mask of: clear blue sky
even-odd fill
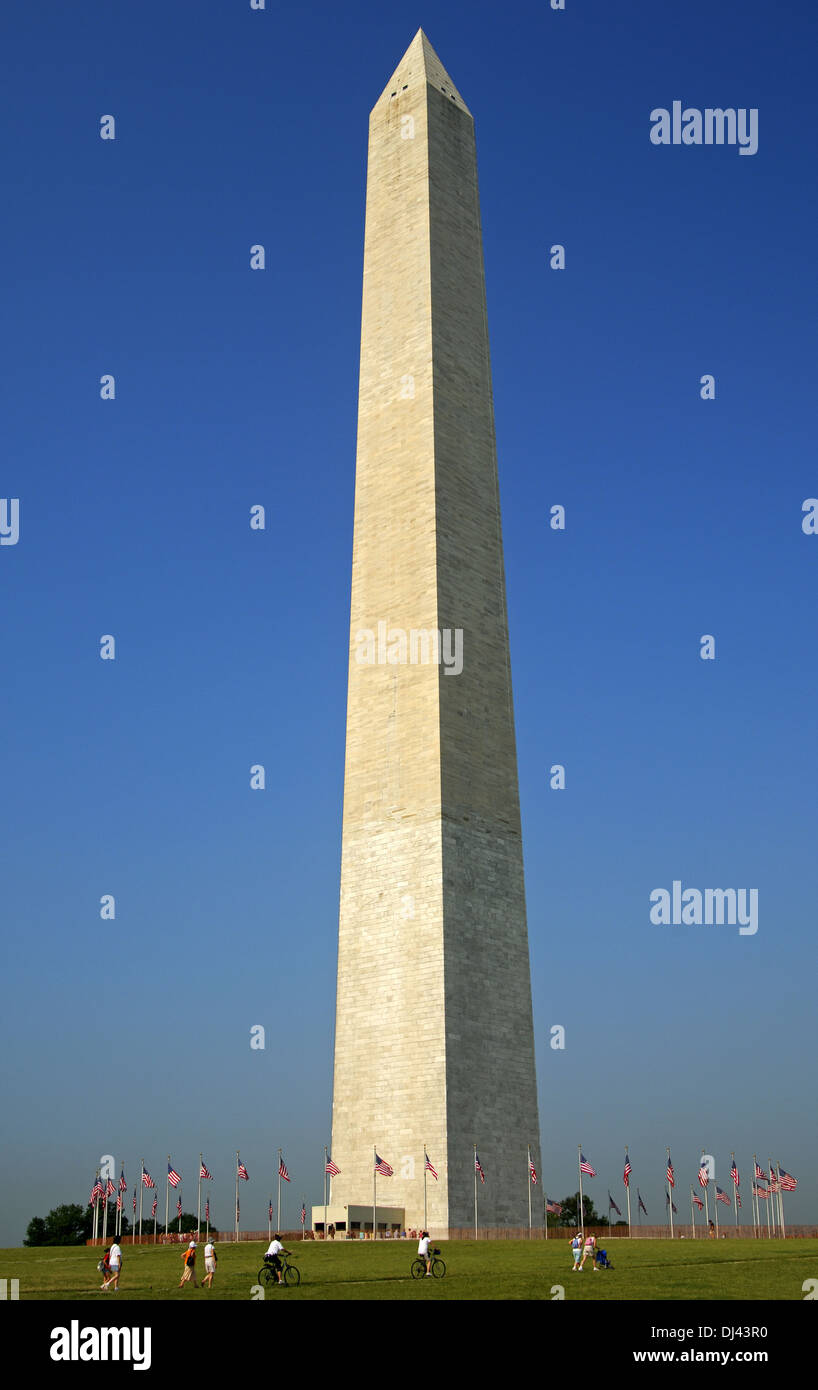
[[[567,0],[567,7],[429,0],[422,10],[368,3],[285,5],[254,13],[244,1],[66,5],[50,0],[3,15],[5,163],[2,497],[21,498],[20,542],[0,548],[2,679],[3,1142],[0,1245],[19,1243],[29,1219],[61,1201],[86,1200],[100,1154],[115,1153],[132,1182],[141,1157],[161,1179],[169,1151],[193,1203],[199,1150],[214,1173],[213,1216],[230,1225],[234,1150],[248,1163],[243,1223],[263,1225],[279,1145],[293,1177],[284,1223],[321,1194],[323,1146],[329,1137],[367,124],[369,112],[420,24],[475,114],[506,557],[546,1188],[557,1196],[575,1189],[578,1141],[601,1176],[589,1185],[598,1205],[619,1194],[625,1143],[651,1217],[660,1217],[666,1144],[685,1193],[703,1148],[715,1155],[722,1187],[735,1148],[747,1194],[750,1154],[777,1159],[800,1179],[787,1218],[815,1221],[816,660],[816,538],[802,534],[802,500],[818,495],[814,432],[815,348],[814,6],[808,3]],[[650,924],[649,892],[677,880],[686,886],[759,889],[759,931]],[[651,145],[650,111],[684,105],[759,108],[759,150]],[[266,505],[267,531],[250,532],[249,506]],[[248,269],[251,244],[266,245],[267,270]],[[101,374],[116,374],[116,401],[99,400]],[[248,789],[253,763],[267,767],[266,791]],[[100,661],[99,638],[116,635],[116,661]],[[566,245],[566,271],[549,268],[551,244]],[[701,634],[716,636],[716,661],[699,659]],[[564,534],[548,527],[554,503],[568,509]],[[99,920],[104,893],[116,895],[116,922]],[[266,1025],[267,1050],[250,1051],[252,1025]],[[116,116],[116,141],[99,140],[103,114]],[[566,791],[548,787],[554,763],[566,765]],[[567,1028],[564,1052],[548,1047],[552,1024]],[[700,400],[702,374],[715,374],[716,400]]]

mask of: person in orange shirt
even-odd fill
[[[192,1281],[194,1287],[198,1287],[195,1275],[196,1241],[191,1241],[188,1248],[183,1257],[184,1263],[184,1268],[179,1287],[187,1282]]]

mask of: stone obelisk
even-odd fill
[[[474,1224],[474,1144],[486,1178],[479,1185],[479,1225],[528,1225],[528,1147],[539,1173],[539,1133],[520,819],[480,216],[473,118],[423,32],[419,30],[371,113],[368,156],[331,1159],[342,1171],[333,1180],[331,1206],[373,1203],[373,1148],[395,1171],[378,1179],[378,1206],[403,1207],[409,1226],[424,1221],[424,1148],[439,1176],[427,1175],[427,1222],[437,1232]],[[543,1225],[535,1188],[534,1225]]]

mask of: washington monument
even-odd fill
[[[494,424],[473,118],[423,32],[419,30],[371,113],[368,154],[333,1103],[331,1209],[372,1204],[374,1152],[395,1170],[377,1179],[377,1207],[403,1208],[407,1226],[423,1223],[425,1153],[439,1176],[427,1172],[427,1223],[435,1233],[474,1223],[475,1144],[486,1182],[479,1181],[479,1225],[528,1225],[529,1155],[540,1174],[538,1113],[519,801]],[[534,1225],[542,1226],[541,1188],[533,1188]]]

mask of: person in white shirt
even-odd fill
[[[432,1258],[430,1254],[430,1238],[427,1231],[422,1231],[418,1246],[418,1256],[426,1262],[426,1277],[431,1277],[431,1264]]]
[[[216,1271],[217,1258],[214,1245],[212,1241],[208,1240],[205,1246],[204,1254],[206,1274],[202,1282],[202,1286],[212,1287],[213,1277]]]
[[[276,1233],[268,1248],[265,1257],[265,1261],[270,1260],[272,1266],[276,1273],[278,1283],[283,1285],[282,1270],[280,1255],[290,1255],[290,1251],[284,1249],[278,1233]]]
[[[109,1253],[109,1271],[108,1276],[102,1286],[103,1290],[113,1286],[114,1290],[118,1289],[120,1272],[122,1263],[122,1254],[120,1246],[115,1242],[111,1247]]]

